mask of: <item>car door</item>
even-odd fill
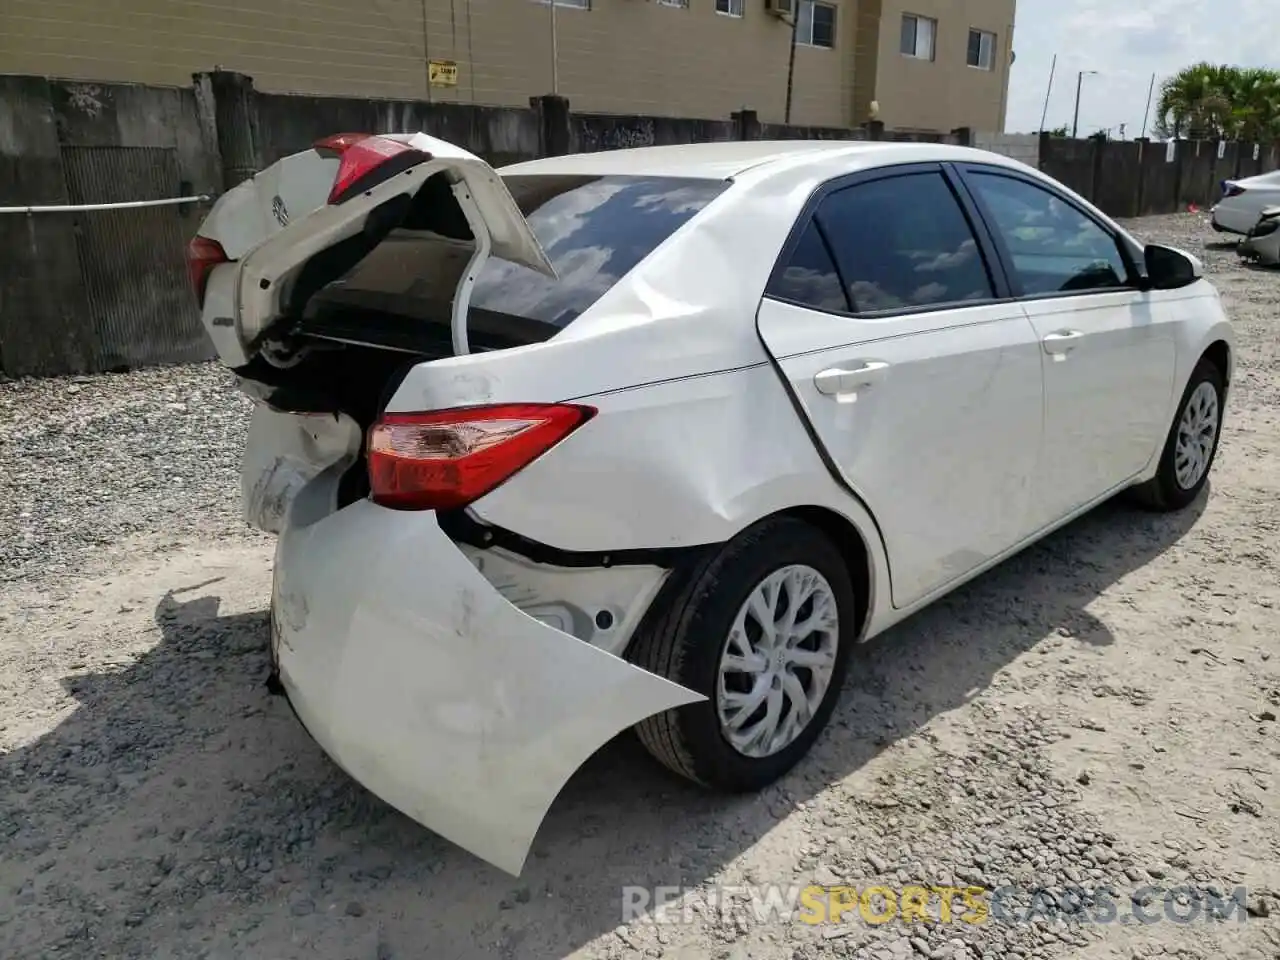
[[[992,166],[964,165],[962,175],[989,227],[1015,294],[1019,296],[1042,345],[1046,405],[1043,450],[1037,478],[1037,520],[1047,526],[1122,485],[1141,472],[1165,438],[1175,368],[1177,303],[1158,303],[1142,286],[1137,268],[1115,231],[1048,183],[1014,171]]]
[[[993,267],[988,238],[969,205],[939,164],[887,168],[831,183],[818,192],[800,218],[769,283],[758,314],[759,335],[784,376],[818,446],[844,483],[865,503],[877,520],[889,557],[893,605],[905,607],[1005,551],[1027,535],[1041,427],[1042,389],[1038,341],[1021,307],[1008,298],[1004,279]]]

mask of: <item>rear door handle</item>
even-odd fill
[[[1067,353],[1075,347],[1083,335],[1081,331],[1068,329],[1053,332],[1044,336],[1042,340],[1044,351],[1051,355],[1062,355]]]
[[[826,395],[832,395],[852,393],[860,388],[868,387],[884,378],[889,365],[886,361],[867,361],[859,366],[851,368],[834,367],[821,371],[814,376],[814,384],[819,392]]]

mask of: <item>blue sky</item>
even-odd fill
[[[1039,129],[1053,54],[1059,55],[1045,127],[1051,128],[1071,122],[1077,75],[1080,70],[1097,70],[1097,75],[1083,77],[1079,129],[1082,135],[1126,122],[1126,137],[1140,136],[1151,73],[1157,73],[1155,101],[1158,97],[1160,80],[1184,66],[1202,60],[1250,66],[1280,66],[1280,0],[1053,0],[1018,0],[1014,36],[1015,63],[1012,67],[1006,128],[1012,132],[1030,132]]]

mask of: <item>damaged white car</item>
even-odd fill
[[[1244,259],[1262,266],[1280,266],[1280,206],[1272,206],[1262,210],[1257,221],[1237,247],[1238,255]]]
[[[256,404],[244,459],[243,494],[248,522],[279,535],[273,592],[273,661],[279,683],[309,733],[352,776],[399,810],[504,870],[518,874],[542,817],[567,779],[601,745],[629,726],[670,769],[717,790],[752,791],[780,777],[806,753],[832,714],[853,647],[1126,487],[1155,509],[1180,509],[1199,495],[1214,459],[1232,367],[1232,333],[1216,293],[1190,255],[1139,243],[1091,205],[1034,170],[985,152],[934,144],[758,142],[659,147],[547,159],[496,170],[455,145],[420,135],[339,135],[274,165],[221,197],[189,249],[189,264],[212,341]]]

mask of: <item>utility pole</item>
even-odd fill
[[[1147,127],[1150,114],[1151,104],[1156,77],[1156,75],[1153,71],[1150,82],[1146,108],[1142,128],[1142,137],[1146,136]]]
[[[1078,121],[1082,82],[1084,75],[1095,75],[1098,71],[1080,71],[1078,74],[1071,138],[1076,140],[1078,132]]]
[[[1045,125],[1049,103],[1056,71],[1057,54],[1055,53],[1052,60],[1048,86],[1046,93],[1039,132],[1043,133],[1045,129]]]
[[[800,4],[806,0],[793,0],[790,24],[790,45],[786,87],[786,96],[784,112],[784,125],[790,125],[792,107],[797,36]]]

